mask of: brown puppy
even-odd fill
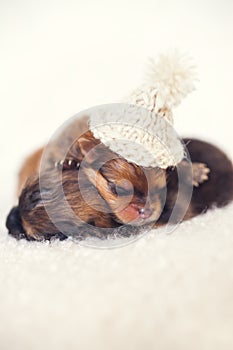
[[[19,199],[19,211],[23,229],[28,237],[38,239],[55,235],[60,235],[60,231],[68,233],[88,224],[101,228],[111,228],[127,224],[135,226],[155,222],[161,214],[166,191],[166,171],[159,169],[144,169],[119,157],[94,138],[92,134],[88,131],[73,145],[67,155],[68,159],[72,156],[71,168],[66,161],[61,168],[57,167],[47,170],[39,176],[35,173],[29,177]],[[78,170],[73,161],[79,162],[84,161]],[[67,200],[68,206],[63,202]]]
[[[177,168],[164,170],[157,168],[143,168],[127,161],[115,154],[93,137],[92,132],[86,131],[70,148],[65,161],[54,166],[56,158],[52,153],[50,161],[54,165],[38,175],[41,150],[34,154],[25,164],[20,179],[20,188],[22,187],[26,177],[28,178],[19,199],[19,207],[13,209],[8,218],[7,225],[10,233],[17,237],[24,236],[29,239],[50,239],[53,235],[62,239],[70,235],[82,236],[82,232],[93,230],[93,234],[102,237],[109,232],[100,228],[109,229],[125,225],[129,227],[149,224],[162,225],[168,223],[177,199],[179,181]],[[190,172],[186,162],[182,162],[179,166],[182,174],[181,181],[181,194],[177,203],[177,210],[171,222],[176,222],[193,217],[213,206],[223,206],[233,199],[233,175],[232,164],[224,154],[217,148],[204,142],[186,139],[187,146],[193,165],[193,177],[190,177]],[[193,183],[196,187],[193,191],[190,203],[185,200]]]

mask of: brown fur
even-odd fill
[[[115,227],[125,224],[131,224],[138,225],[156,221],[162,212],[162,199],[161,192],[166,186],[166,172],[160,169],[144,169],[128,162],[124,159],[118,157],[106,147],[102,145],[91,152],[94,146],[99,144],[89,132],[88,132],[74,144],[67,155],[80,161],[85,158],[82,168],[78,171],[74,170],[63,171],[61,184],[59,184],[59,170],[54,168],[40,175],[40,180],[38,174],[30,175],[19,199],[19,208],[23,226],[28,236],[38,239],[43,235],[55,235],[59,231],[49,218],[47,211],[59,223],[59,227],[68,227],[70,231],[76,229],[77,225],[81,226],[88,223],[96,227],[108,228]],[[73,211],[64,210],[64,198],[61,192],[61,187],[64,191],[65,197]],[[145,211],[140,213],[141,209]]]
[[[27,177],[28,179],[20,195],[16,221],[22,220],[19,225],[24,231],[27,238],[38,240],[55,236],[62,238],[70,234],[74,234],[87,224],[91,227],[104,228],[118,227],[124,224],[138,226],[154,222],[156,226],[167,224],[177,199],[178,186],[177,169],[167,169],[167,171],[157,168],[142,168],[119,157],[95,139],[90,131],[86,131],[78,140],[74,142],[67,153],[67,157],[82,162],[81,170],[63,170],[61,175],[60,170],[53,166],[59,153],[57,149],[52,149],[49,155],[50,167],[42,172],[39,177],[38,172],[42,149],[34,153],[26,162],[20,174],[20,190]],[[186,211],[184,219],[188,219],[201,213],[213,206],[221,206],[227,204],[233,197],[233,175],[232,164],[228,159],[225,154],[215,147],[202,141],[185,139],[192,160],[195,164],[204,163],[210,168],[209,180],[193,190],[192,199]],[[180,167],[184,175],[182,179],[183,183],[180,199],[177,204],[178,209],[172,221],[177,222],[183,219],[182,213],[184,209],[185,197],[189,188],[194,180],[186,170],[186,164],[181,163]],[[9,232],[12,225],[8,219]],[[17,236],[17,230],[13,229],[13,234]],[[199,183],[204,182],[198,178]],[[65,206],[67,201],[70,206]],[[95,236],[99,231],[95,230]]]
[[[39,173],[39,168],[41,159],[43,152],[44,148],[40,148],[27,158],[24,163],[19,173],[18,188],[17,194],[19,196],[27,180],[30,176],[34,174]]]

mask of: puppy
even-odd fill
[[[57,226],[61,227],[63,232],[69,234],[86,225],[101,228],[112,228],[127,225],[138,226],[156,221],[162,212],[162,205],[165,200],[166,182],[166,171],[159,169],[144,169],[119,157],[93,137],[92,133],[88,131],[74,144],[67,154],[67,158],[73,161],[68,167],[68,162],[63,162],[62,166],[51,168],[40,175],[36,174],[37,166],[33,167],[33,157],[29,158],[24,167],[34,170],[34,174],[30,174],[19,197],[18,215],[21,219],[21,231],[25,232],[26,237],[30,239],[40,239],[53,236],[61,236]],[[10,224],[8,218],[8,227],[13,235],[17,235]],[[68,209],[64,211],[64,197],[68,204]],[[24,178],[21,177],[19,188],[23,186]],[[37,152],[34,159],[38,165]],[[78,170],[77,165],[82,162],[82,166]],[[16,209],[11,213],[16,215]],[[25,171],[21,171],[25,175]]]
[[[37,152],[27,160],[20,174],[19,189],[20,194],[18,207],[12,209],[7,220],[7,226],[10,234],[18,238],[25,238],[35,240],[51,239],[53,237],[64,239],[71,235],[82,239],[89,233],[102,238],[111,233],[113,228],[118,230],[124,227],[128,229],[148,225],[156,226],[164,225],[172,218],[172,223],[176,223],[193,217],[215,206],[219,207],[228,204],[233,198],[233,170],[231,162],[222,151],[210,144],[196,140],[184,139],[192,161],[191,171],[188,163],[184,160],[176,167],[165,170],[158,168],[145,168],[129,162],[115,154],[97,140],[90,131],[86,131],[72,144],[63,162],[57,162],[57,150],[53,149],[48,158],[50,166],[39,174],[39,165],[43,150]],[[190,186],[192,190],[190,201],[186,200],[190,191]],[[176,205],[176,210],[172,217],[173,209]],[[183,174],[180,179],[179,173]]]

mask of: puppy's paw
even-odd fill
[[[199,185],[208,180],[208,175],[210,171],[206,164],[202,163],[193,163],[192,168],[193,166],[193,186],[198,187],[199,187]]]

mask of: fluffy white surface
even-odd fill
[[[153,349],[212,349],[231,349],[233,342],[232,323],[233,305],[233,274],[232,270],[233,258],[232,211],[233,205],[182,224],[172,235],[164,235],[162,229],[151,232],[136,242],[119,249],[101,250],[81,247],[71,242],[55,242],[51,244],[20,242],[2,235],[0,241],[1,262],[0,273],[0,302],[1,322],[0,329],[1,349],[20,349],[24,350],[39,349]]]
[[[81,247],[71,242],[56,242],[49,244],[18,242],[7,236],[4,221],[14,201],[14,193],[17,172],[24,156],[33,149],[46,142],[55,130],[65,119],[82,110],[98,104],[115,102],[140,83],[141,72],[148,58],[171,47],[180,47],[191,54],[198,66],[200,81],[195,92],[188,96],[176,110],[176,129],[180,134],[200,137],[219,144],[232,155],[232,121],[233,45],[232,0],[159,1],[155,0],[116,1],[90,1],[82,2],[70,0],[62,2],[50,0],[32,1],[1,1],[0,21],[2,29],[0,33],[1,63],[0,68],[1,122],[0,155],[1,162],[0,183],[0,346],[1,350],[119,349],[194,350],[231,350],[233,346],[233,236],[232,232],[233,214],[233,205],[182,224],[172,235],[165,235],[162,229],[147,235],[138,241],[121,249],[101,250]]]

